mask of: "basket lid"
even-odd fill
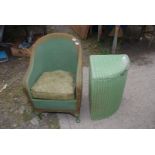
[[[90,57],[90,61],[91,71],[92,77],[98,78],[102,77],[100,78],[109,78],[117,75],[122,73],[127,70],[128,70],[130,62],[129,57],[125,54],[121,54],[119,55],[91,55]]]

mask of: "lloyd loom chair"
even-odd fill
[[[82,91],[82,49],[79,41],[73,36],[68,34],[62,33],[53,33],[45,36],[41,38],[33,45],[32,49],[32,53],[28,70],[25,76],[24,81],[24,87],[35,111],[40,113],[45,112],[60,112],[69,113],[75,116],[76,117],[76,121],[79,122],[80,111]],[[52,98],[48,99],[34,96],[32,92],[33,89],[32,89],[41,75],[48,72],[52,72],[54,71],[58,73],[59,72],[63,72],[61,71],[69,72],[70,76],[72,73],[73,89],[73,96],[68,98],[69,97],[66,97],[62,98],[61,95],[67,91],[63,84],[63,82],[61,86],[60,91],[61,93],[61,88],[65,91],[61,94],[58,94],[57,98],[52,99]],[[49,82],[46,86],[49,84],[49,88],[51,83]],[[61,80],[63,81],[63,77]],[[60,99],[58,98],[60,95]]]

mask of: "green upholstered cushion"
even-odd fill
[[[60,70],[55,70],[57,71],[49,72],[44,72],[36,82],[31,89],[32,94],[33,98],[47,99],[62,100],[74,99],[74,93],[73,78],[70,72],[68,72]]]

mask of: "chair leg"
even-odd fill
[[[42,113],[38,113],[38,116],[40,120],[41,120],[43,116]]]
[[[80,114],[75,114],[76,119],[76,123],[80,123]]]
[[[42,118],[42,113],[37,111],[34,109],[33,108],[33,113],[38,116],[41,121]]]

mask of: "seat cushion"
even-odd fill
[[[31,89],[32,94],[33,98],[48,99],[61,100],[65,100],[74,99],[74,93],[73,78],[71,74],[71,73],[65,71],[59,70],[51,72],[44,72],[36,82]]]

